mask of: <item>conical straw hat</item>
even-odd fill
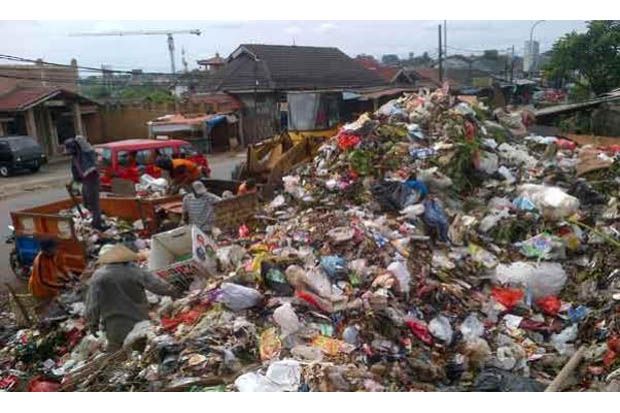
[[[138,259],[138,255],[132,251],[128,248],[121,244],[117,244],[112,246],[105,246],[101,249],[97,263],[100,264],[104,264],[121,263],[135,261]]]

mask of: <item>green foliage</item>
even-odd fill
[[[552,79],[568,79],[586,87],[596,94],[604,93],[620,86],[620,21],[588,21],[588,31],[584,33],[571,32],[560,39],[553,45],[551,60],[544,70],[546,75]]]

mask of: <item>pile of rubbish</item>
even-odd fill
[[[55,324],[26,329],[3,327],[0,331],[0,388],[8,390],[27,389],[128,391],[137,390],[236,391],[542,391],[546,389],[581,391],[617,391],[620,387],[620,326],[618,322],[620,292],[619,156],[606,148],[581,147],[557,137],[523,136],[519,112],[495,117],[482,105],[465,103],[441,90],[404,96],[346,126],[322,146],[312,163],[300,166],[283,179],[283,190],[263,207],[259,221],[242,226],[237,234],[215,232],[217,269],[190,288],[184,298],[176,300],[149,295],[153,320],[138,324],[127,338],[122,354],[105,354],[105,337],[86,334],[82,319],[83,306],[78,295],[64,298],[73,315]],[[137,341],[145,346],[143,351],[132,350]]]

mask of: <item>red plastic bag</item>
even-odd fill
[[[507,288],[495,287],[492,290],[491,294],[494,299],[508,309],[513,308],[516,304],[522,300],[524,296],[523,290]]]
[[[417,338],[423,342],[428,345],[432,345],[433,341],[432,337],[426,325],[417,321],[411,320],[406,321],[407,326],[409,327],[411,331]]]
[[[54,392],[58,391],[60,387],[60,383],[48,380],[44,378],[40,377],[36,377],[29,382],[27,386],[27,392]]]
[[[341,132],[338,136],[338,145],[341,150],[347,150],[355,148],[361,141],[360,137],[356,135],[345,132]]]
[[[4,390],[9,391],[15,387],[16,387],[19,382],[19,378],[17,376],[13,375],[9,375],[0,379],[0,390]]]
[[[536,301],[536,305],[542,310],[542,312],[548,315],[555,316],[557,315],[560,309],[561,305],[561,300],[555,296],[547,296],[542,298],[541,298]]]
[[[181,313],[174,317],[161,317],[161,323],[164,330],[171,331],[175,330],[180,324],[193,325],[200,317],[204,313],[205,309],[202,307],[198,306],[193,308],[188,311]]]

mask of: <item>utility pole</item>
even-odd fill
[[[514,45],[512,45],[511,50],[511,61],[510,82],[512,85],[514,78]]]
[[[444,57],[447,59],[448,55],[447,36],[447,22],[448,21],[444,20],[444,34],[443,38],[444,48]],[[448,79],[448,62],[446,61],[445,67],[444,70],[444,78]]]
[[[442,26],[438,24],[438,68],[439,80],[441,84],[443,83],[443,79],[442,50]]]

